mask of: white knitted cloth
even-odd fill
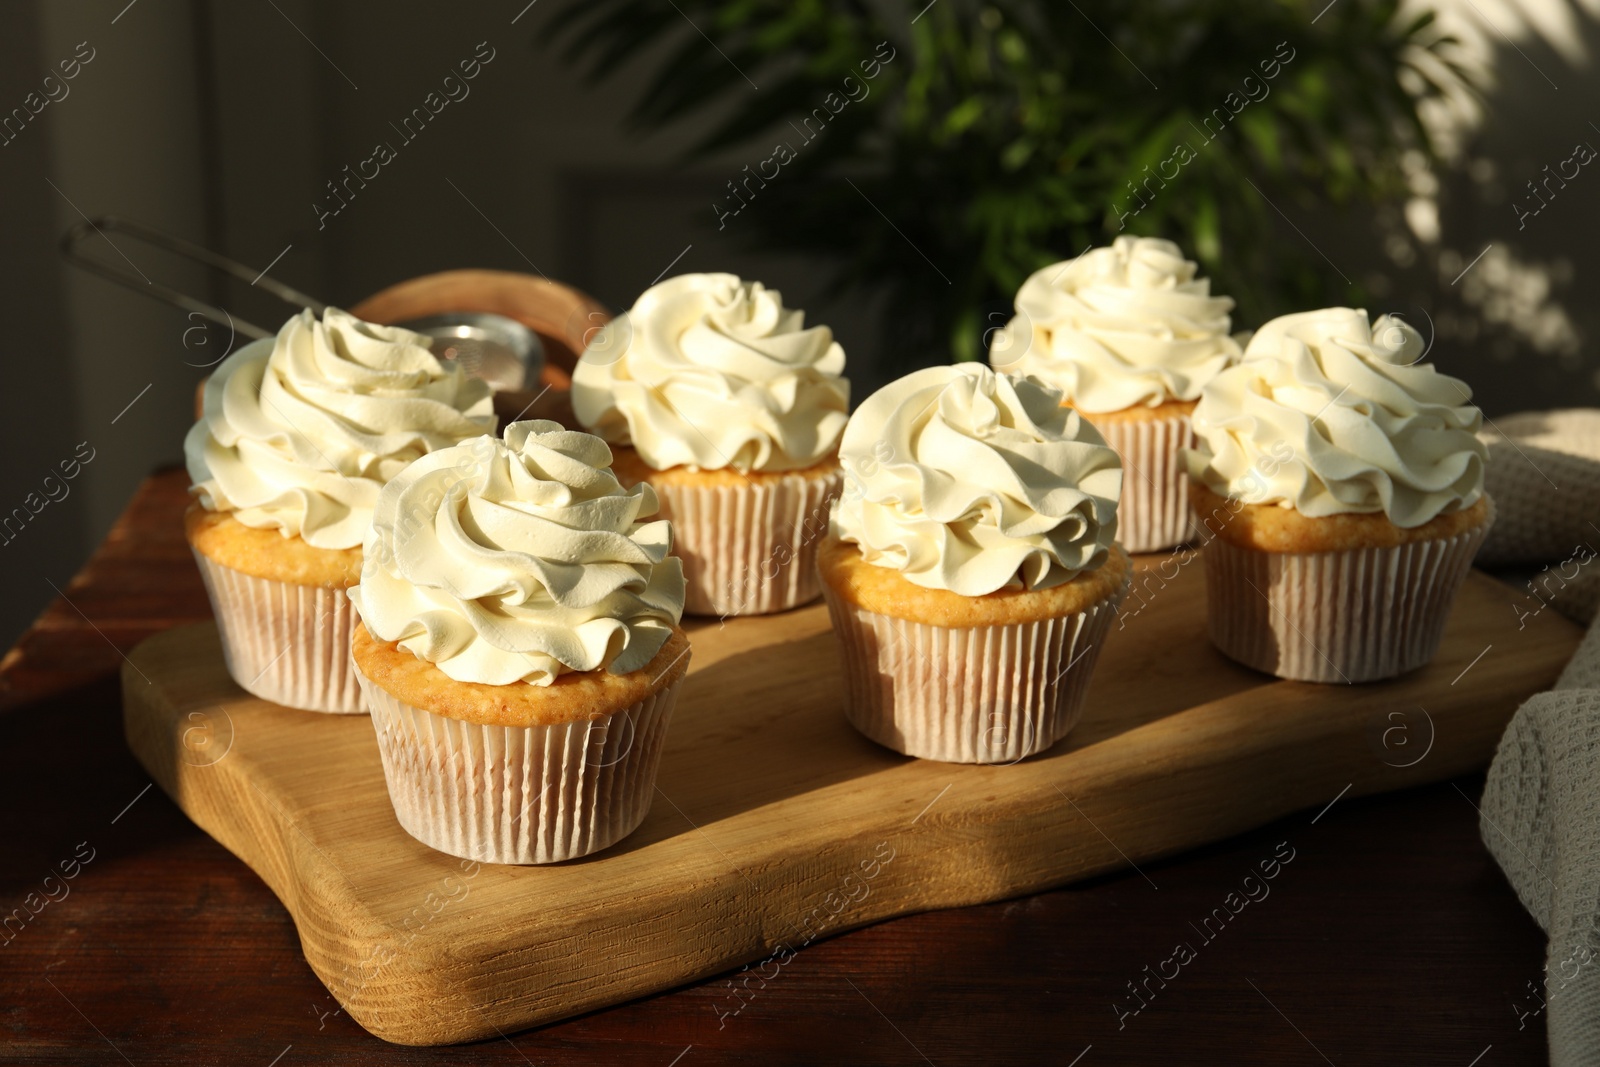
[[[1525,1025],[1545,1014],[1552,1066],[1600,1065],[1600,625],[1593,625],[1553,690],[1530,698],[1515,713],[1490,768],[1481,805],[1481,835],[1518,895],[1549,937],[1545,975],[1512,1005]],[[1529,611],[1545,604],[1583,622],[1593,618],[1600,592],[1600,430],[1600,411],[1583,410],[1512,416],[1483,434],[1491,449],[1486,484],[1499,505],[1499,520],[1479,557],[1479,563],[1550,565],[1535,577],[1528,601]]]
[[[1538,611],[1542,603],[1583,623],[1593,618],[1600,600],[1600,559],[1589,562],[1600,550],[1600,409],[1580,409],[1507,416],[1481,434],[1489,449],[1485,488],[1497,504],[1497,519],[1475,562],[1481,567],[1519,565],[1540,568],[1527,589],[1527,611]]]

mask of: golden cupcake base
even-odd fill
[[[1455,532],[1432,538],[1407,538],[1397,544],[1351,545],[1328,551],[1268,551],[1237,542],[1247,535],[1282,544],[1284,525],[1240,527],[1251,533],[1215,536],[1203,550],[1207,598],[1207,630],[1214,645],[1228,657],[1247,666],[1281,678],[1309,682],[1350,684],[1394,677],[1427,665],[1438,651],[1452,605],[1493,522],[1493,506],[1486,496],[1474,507],[1448,517],[1437,528]],[[1312,545],[1328,544],[1349,525],[1301,540]],[[1289,526],[1299,531],[1314,520],[1290,512]],[[1366,520],[1372,516],[1338,516]]]
[[[659,517],[673,522],[673,552],[682,560],[686,585],[685,614],[722,617],[768,614],[787,610],[814,601],[821,593],[815,570],[818,543],[826,532],[831,504],[843,488],[843,473],[835,456],[801,470],[778,472],[719,470],[697,471],[678,466],[661,472],[648,467],[632,448],[613,446],[613,469],[624,486],[648,481],[660,501]]]
[[[1057,587],[1040,591],[1006,590],[974,599],[914,585],[894,571],[863,562],[855,546],[831,538],[822,548],[824,593],[841,652],[846,716],[860,733],[891,750],[924,759],[956,763],[1011,764],[1051,747],[1072,729],[1082,712],[1090,678],[1130,580],[1131,563],[1119,548],[1104,566]]]
[[[486,864],[545,864],[579,858],[608,847],[632,832],[648,813],[674,704],[690,658],[687,637],[678,629],[646,667],[619,677],[602,671],[563,675],[550,686],[491,686],[457,682],[390,642],[377,641],[358,623],[353,644],[359,679],[371,710],[389,796],[401,826],[413,837],[437,851]]]
[[[1117,539],[1129,552],[1138,553],[1167,550],[1189,540],[1192,519],[1188,499],[1189,478],[1179,451],[1194,444],[1191,416],[1197,402],[1172,400],[1152,407],[1143,406],[1105,413],[1079,413],[1096,428],[1123,460],[1124,475],[1118,509]]]
[[[346,590],[359,578],[361,550],[325,550],[272,530],[251,528],[226,515],[208,511],[193,503],[185,515],[185,529],[216,617],[227,668],[238,685],[257,697],[296,709],[354,715],[367,710],[350,656],[351,635],[357,617]]]

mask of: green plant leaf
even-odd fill
[[[1402,11],[1398,0],[1274,0],[1253,4],[1208,0],[1121,0],[1115,5],[1062,4],[1053,0],[749,0],[583,0],[554,18],[552,44],[591,78],[606,79],[633,65],[649,67],[630,121],[647,131],[696,120],[707,129],[689,156],[734,150],[762,160],[848,78],[871,92],[837,112],[740,219],[739,234],[756,247],[822,256],[834,265],[833,291],[869,287],[885,297],[894,357],[905,365],[981,355],[984,315],[1009,304],[1028,273],[1125,232],[1171,236],[1204,265],[1246,323],[1316,300],[1353,300],[1354,295],[1305,242],[1281,239],[1283,220],[1266,200],[1378,205],[1407,195],[1399,160],[1409,149],[1434,154],[1419,110],[1464,85],[1459,43],[1439,31],[1431,11]],[[1184,165],[1174,161],[1180,142],[1196,155]]]

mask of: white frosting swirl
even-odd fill
[[[1006,373],[1035,375],[1060,388],[1076,408],[1093,413],[1121,410],[1141,405],[1154,406],[1169,400],[1197,401],[1205,383],[1240,357],[1240,347],[1230,334],[1232,298],[1210,295],[1210,280],[1196,277],[1197,268],[1172,241],[1122,235],[1108,248],[1100,248],[1033,273],[1017,292],[1015,317],[994,338],[990,362]]]
[[[913,584],[977,597],[1005,587],[1050,588],[1102,564],[1113,546],[1122,478],[1121,460],[1087,421],[1061,404],[1060,393],[1037,379],[1002,376],[979,363],[921,369],[888,385],[868,398],[851,417],[840,444],[847,486],[831,515],[831,531],[841,539],[858,545],[865,561],[899,571]]]
[[[1191,475],[1218,493],[1253,503],[1276,503],[1314,517],[1346,513],[1384,513],[1397,527],[1416,528],[1442,513],[1473,505],[1482,494],[1486,447],[1475,437],[1482,418],[1465,383],[1418,362],[1426,352],[1418,332],[1398,318],[1385,316],[1370,324],[1365,310],[1334,308],[1279,317],[1255,333],[1241,363],[1223,372],[1208,385],[1192,419],[1199,443],[1186,457]]]
[[[370,525],[372,509],[382,485],[419,456],[495,430],[490,387],[430,353],[427,337],[403,329],[370,324],[330,307],[320,321],[308,310],[287,321],[275,338],[253,342],[223,361],[205,385],[202,417],[184,438],[187,469],[205,508],[229,512],[248,527],[275,528],[319,548],[340,549],[360,546]]]
[[[457,681],[501,685],[523,682],[548,686],[560,673],[606,669],[619,675],[642,668],[656,655],[681,617],[685,590],[680,560],[670,556],[670,522],[636,520],[657,510],[657,498],[648,483],[624,490],[609,467],[612,453],[601,439],[545,420],[509,424],[503,442],[487,436],[423,457],[391,480],[379,494],[359,585],[349,592],[368,630],[381,640],[397,642]]]
[[[842,374],[846,357],[827,326],[804,327],[804,312],[783,308],[780,293],[729,274],[692,274],[673,277],[646,290],[631,309],[596,332],[573,374],[572,404],[580,424],[614,444],[631,444],[650,467],[778,471],[804,468],[818,463],[832,451],[847,419],[849,387]]]

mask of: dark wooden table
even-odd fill
[[[1004,903],[902,918],[813,945],[722,1026],[732,1001],[726,977],[544,1028],[465,1048],[409,1049],[383,1044],[342,1014],[301,957],[294,927],[268,888],[156,790],[122,742],[117,671],[123,652],[151,633],[210,614],[179,525],[187,479],[174,470],[147,480],[107,542],[0,664],[1,916],[19,908],[29,921],[0,931],[0,1059],[7,1063],[118,1064],[482,1063],[533,1064],[1059,1064],[1384,1064],[1498,1067],[1546,1062],[1543,1017],[1525,1017],[1542,974],[1543,939],[1480,843],[1474,806],[1482,778],[1338,803],[1131,873]],[[1194,927],[1283,843],[1294,853],[1263,899],[1249,905],[1208,944]],[[1152,976],[1181,941],[1195,954],[1169,982]],[[78,876],[66,883],[46,878],[76,856]]]

